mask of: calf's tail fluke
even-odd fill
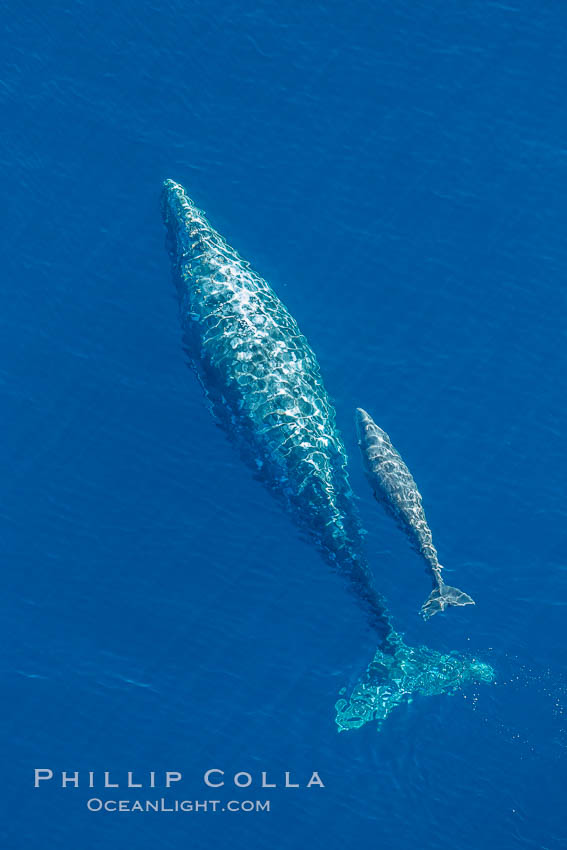
[[[335,721],[340,732],[358,728],[369,722],[376,722],[379,730],[384,721],[395,707],[413,699],[414,695],[434,695],[454,692],[467,683],[493,682],[495,673],[491,666],[474,658],[470,659],[453,652],[444,654],[424,647],[408,647],[400,636],[394,633],[391,637],[389,646],[381,645],[366,671],[348,696],[346,687],[341,692],[341,697],[335,705],[336,714]]]
[[[450,605],[459,607],[472,604],[473,606],[476,602],[469,595],[457,588],[446,584],[441,579],[439,585],[431,593],[421,608],[421,614],[425,621],[438,612],[443,611]]]

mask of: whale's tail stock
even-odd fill
[[[410,702],[415,694],[432,695],[455,692],[461,685],[468,683],[493,682],[495,673],[491,666],[476,659],[467,659],[457,653],[444,654],[424,647],[413,648],[405,645],[400,636],[394,633],[389,640],[389,646],[378,649],[366,672],[347,698],[346,688],[341,691],[341,697],[336,704],[336,723],[340,732],[358,728],[369,722],[376,722],[379,729],[394,707],[406,702]]]
[[[438,612],[443,611],[449,606],[455,606],[459,607],[472,604],[475,604],[474,600],[467,594],[459,589],[446,584],[441,579],[438,584],[430,594],[422,606],[420,612],[425,621]]]

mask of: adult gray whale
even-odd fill
[[[365,410],[357,407],[356,414],[357,435],[366,474],[375,496],[394,516],[408,536],[413,546],[423,557],[433,580],[433,590],[421,608],[422,616],[426,619],[450,605],[459,606],[475,604],[472,598],[459,589],[445,584],[442,578],[442,570],[422,505],[422,499],[412,475],[386,433],[373,420]]]
[[[380,642],[375,657],[348,699],[340,699],[336,706],[338,731],[357,727],[373,719],[381,722],[395,706],[416,691],[427,694],[451,691],[467,680],[490,680],[493,670],[480,662],[421,648],[409,648],[392,626],[382,597],[376,590],[363,553],[361,529],[346,472],[346,453],[335,424],[335,412],[325,389],[316,357],[294,320],[268,284],[223,240],[177,182],[166,180],[163,187],[162,208],[180,305],[180,314],[187,351],[219,422],[239,446],[244,458],[309,535],[328,563],[350,579],[350,584],[365,607]]]

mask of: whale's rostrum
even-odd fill
[[[415,549],[419,552],[425,561],[433,582],[433,589],[420,610],[425,620],[449,606],[462,606],[475,603],[471,597],[459,589],[446,584],[442,577],[442,570],[422,505],[422,497],[408,468],[388,436],[361,407],[356,409],[357,434],[365,471],[376,498],[394,517],[406,533]]]
[[[416,691],[427,694],[451,691],[465,681],[491,679],[491,668],[477,661],[425,649],[408,647],[392,626],[383,598],[377,591],[363,552],[363,535],[347,475],[345,450],[335,423],[335,411],[326,392],[315,355],[294,320],[270,286],[219,236],[179,183],[167,179],[163,186],[162,204],[186,350],[208,398],[213,414],[232,440],[236,442],[244,459],[308,534],[329,564],[349,579],[349,583],[366,610],[379,641],[375,657],[349,699],[342,698],[336,706],[339,731],[356,727],[374,719],[381,722],[397,704]]]

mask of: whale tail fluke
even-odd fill
[[[445,584],[441,582],[440,586],[435,588],[431,593],[421,608],[421,614],[425,621],[438,612],[443,611],[449,606],[453,605],[459,607],[472,604],[475,604],[474,600],[467,594],[459,589]]]
[[[358,728],[369,722],[376,722],[379,729],[384,721],[395,707],[411,700],[415,694],[432,695],[455,692],[462,684],[477,682],[493,682],[495,673],[491,666],[476,659],[468,659],[456,653],[442,653],[423,647],[408,647],[397,634],[396,640],[385,649],[379,648],[366,672],[347,698],[345,687],[341,692],[341,697],[335,705],[336,715],[335,721],[340,732]]]

